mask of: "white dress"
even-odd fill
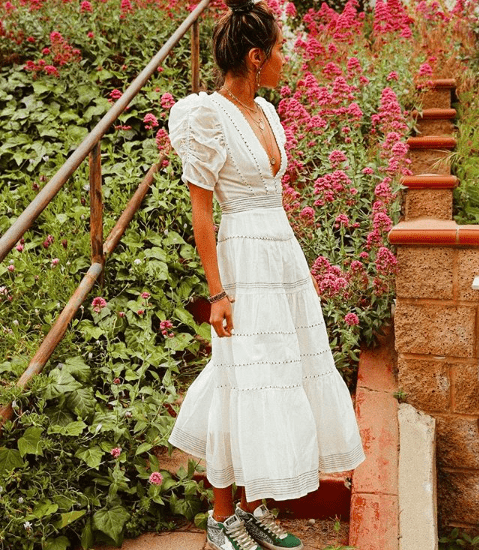
[[[188,390],[169,441],[172,445],[206,461],[208,479],[214,487],[223,488],[235,483],[244,487],[249,501],[264,498],[282,500],[298,498],[318,488],[319,472],[335,472],[353,469],[364,460],[364,453],[348,388],[334,365],[319,300],[314,288],[305,257],[293,233],[282,205],[282,176],[286,170],[285,135],[274,106],[262,98],[255,98],[268,118],[281,153],[281,168],[275,177],[272,173],[267,154],[241,111],[230,101],[216,92],[210,95],[203,93],[190,95],[176,103],[171,110],[169,122],[170,139],[183,164],[182,180],[213,191],[223,211],[216,245],[222,286],[236,300],[233,305],[234,336],[219,339],[212,329],[212,358]]]

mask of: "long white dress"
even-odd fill
[[[222,286],[236,300],[233,305],[234,336],[219,339],[212,329],[212,358],[188,390],[169,441],[176,447],[206,460],[208,479],[214,487],[223,488],[235,483],[244,487],[249,501],[264,498],[282,500],[298,498],[318,488],[319,472],[335,472],[353,469],[364,460],[364,453],[348,388],[334,365],[319,300],[315,291],[305,257],[293,233],[282,205],[282,176],[286,170],[285,135],[274,106],[262,98],[255,98],[268,118],[281,153],[281,169],[273,176],[267,154],[241,111],[229,100],[216,92],[210,95],[203,92],[182,98],[171,110],[169,124],[171,142],[183,162],[183,180],[214,192],[223,212],[216,245]]]

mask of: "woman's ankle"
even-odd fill
[[[234,514],[233,510],[231,513],[227,515],[223,514],[216,514],[214,511],[212,515],[212,516],[215,521],[222,523]]]

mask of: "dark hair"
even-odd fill
[[[250,0],[225,0],[226,5],[232,10],[220,18],[213,31],[213,54],[215,62],[223,78],[229,70],[236,75],[244,75],[246,71],[245,57],[251,48],[259,48],[264,51],[267,59],[270,55],[279,35],[279,28],[275,18],[265,1],[254,3]]]

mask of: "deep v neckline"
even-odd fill
[[[248,121],[241,109],[226,97],[221,94],[213,92],[225,102],[231,106],[231,108],[243,124],[253,136],[262,152],[268,166],[268,172],[274,179],[282,172],[284,163],[284,155],[274,128],[274,125],[267,110],[263,109],[261,104],[257,101],[260,97],[256,97],[254,100],[263,113],[271,130],[272,135],[276,143],[280,156],[280,165],[275,175],[273,172],[273,168],[270,162],[270,158],[265,148],[256,134],[253,127]],[[246,137],[242,135],[244,141],[246,141]]]

